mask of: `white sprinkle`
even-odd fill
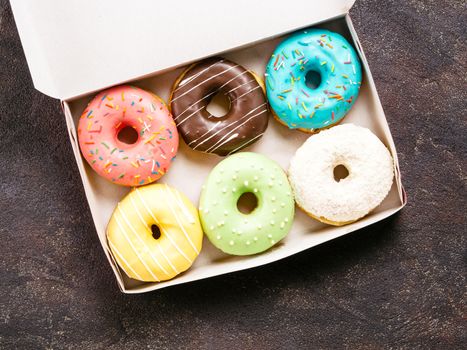
[[[234,241],[232,240],[229,242],[230,246],[233,246],[234,245]]]
[[[216,238],[219,240],[221,239],[221,236],[219,235],[218,234]]]
[[[271,236],[273,235],[269,234],[266,236],[271,239],[273,237]]]
[[[244,181],[244,185],[247,186],[249,185],[249,182],[248,181]]]
[[[258,181],[258,176],[254,176],[254,181]]]

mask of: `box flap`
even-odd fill
[[[212,0],[158,2],[151,0],[128,1],[120,0],[40,0],[10,0],[27,60],[36,89],[52,97],[66,99],[140,77],[223,51],[280,34],[321,21],[340,16],[348,12],[355,0],[296,0],[292,3],[281,1],[238,0],[222,3]]]

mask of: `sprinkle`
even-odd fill
[[[312,118],[314,115],[316,111],[314,111],[310,114],[309,118]]]
[[[292,110],[292,108],[289,102],[287,102],[287,103],[289,110]]]
[[[144,144],[145,142],[145,144],[150,142],[157,136],[154,134],[151,136],[146,140],[145,140]]]
[[[343,45],[341,46],[345,49],[347,49],[349,48],[345,45]]]
[[[302,105],[304,110],[307,111],[308,111],[308,110],[304,102],[302,100]]]
[[[332,118],[333,122],[335,118],[335,114],[333,110],[332,112]]]
[[[310,95],[306,93],[302,88],[301,90],[302,92],[305,96],[310,97]]]
[[[92,124],[92,122],[88,122],[87,128],[88,132],[91,128]]]
[[[299,112],[298,113],[297,111],[299,118],[303,119],[303,115]]]
[[[292,91],[291,87],[290,89],[283,90],[282,93],[287,93]]]
[[[284,51],[283,49],[282,52],[282,53],[285,58],[288,59],[288,57]]]
[[[98,128],[100,129],[90,130],[88,131],[91,133],[100,133],[102,130],[102,125]]]
[[[331,72],[334,73],[335,67],[334,63],[333,65],[332,63]]]
[[[274,63],[274,66],[275,68],[279,60],[280,56],[281,55],[277,55],[276,59]]]
[[[328,64],[327,63],[327,61],[323,61],[322,63],[321,61],[321,66]]]
[[[346,79],[350,78],[347,76],[349,75],[344,74],[341,76]]]
[[[271,81],[270,77],[266,77],[268,78],[266,80],[268,85],[273,91],[274,89],[274,87]]]
[[[313,108],[318,109],[322,106],[323,106],[323,103],[320,103],[314,106],[316,107]]]
[[[120,122],[114,127],[117,129],[121,126],[122,122]]]
[[[137,168],[140,166],[138,164],[134,162],[130,162],[130,163],[133,167]]]
[[[105,106],[113,109],[114,108],[113,104],[105,104]]]
[[[333,46],[329,43],[325,44],[330,48],[333,49]]]
[[[108,149],[110,149],[110,148],[105,142],[101,142],[102,145]]]
[[[85,144],[91,145],[96,143],[92,141],[91,141],[86,141]]]
[[[118,178],[119,179],[123,178],[125,175],[125,173],[123,173],[119,175]]]
[[[276,96],[281,100],[284,100],[285,98],[283,96],[279,95]]]

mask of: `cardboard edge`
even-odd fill
[[[305,246],[300,246],[282,254],[271,255],[271,259],[266,259],[252,267],[247,265],[245,260],[245,266],[241,266],[231,271],[220,273],[215,272],[209,273],[205,273],[194,280],[184,279],[184,276],[164,282],[163,284],[159,283],[148,285],[143,285],[130,289],[121,290],[125,294],[139,294],[146,293],[182,284],[200,281],[208,278],[221,276],[263,266],[292,256],[333,240],[339,238],[348,234],[370,226],[379,222],[393,215],[401,210],[406,205],[402,203],[399,207],[386,210],[377,214],[370,219],[364,219],[345,226],[335,227],[333,229],[334,233],[331,238],[327,237],[323,237],[318,243],[310,244]]]
[[[407,202],[407,196],[402,184],[401,175],[398,157],[393,138],[388,124],[386,115],[382,106],[372,74],[367,60],[349,14],[346,14],[345,19],[347,25],[348,25],[350,33],[356,45],[355,45],[358,52],[367,76],[368,83],[371,89],[375,91],[376,104],[375,106],[380,114],[381,114],[385,117],[386,121],[385,125],[382,126],[386,135],[389,149],[393,158],[393,162],[395,171],[395,176],[399,197],[404,207]]]
[[[96,221],[95,214],[92,192],[90,190],[90,186],[84,167],[83,158],[79,146],[76,130],[68,103],[65,101],[61,101],[62,109],[65,115],[66,124],[71,144],[84,189],[89,208],[94,222]],[[99,234],[96,232],[102,247],[116,277],[118,286],[122,292],[126,292],[126,290],[120,270],[114,258],[111,253],[106,240],[101,238]]]

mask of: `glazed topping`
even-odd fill
[[[214,245],[228,254],[241,255],[256,254],[269,248],[285,237],[291,227],[294,214],[294,203],[290,185],[284,172],[278,164],[266,157],[257,153],[243,152],[227,158],[218,164],[209,175],[201,195],[200,204],[200,216],[205,233]],[[241,196],[248,192],[257,198],[257,207],[249,213],[245,214],[238,209],[238,202]]]
[[[339,122],[349,110],[357,98],[362,79],[361,66],[356,52],[346,39],[339,34],[327,30],[311,29],[290,36],[277,46],[266,68],[266,87],[268,99],[274,112],[280,120],[290,128],[312,130],[328,127]]]
[[[144,90],[130,86],[117,86],[100,93],[91,101],[81,116],[78,127],[78,135],[80,148],[84,157],[97,173],[114,183],[127,186],[136,186],[150,183],[158,179],[166,173],[175,157],[178,149],[178,133],[167,106],[156,96]],[[120,135],[128,130],[134,134],[133,140],[121,140]]]
[[[107,230],[108,243],[115,259],[129,277],[144,281],[161,281],[170,279],[189,268],[200,252],[202,244],[203,234],[196,210],[192,203],[180,192],[164,184],[154,184],[134,189],[119,203],[110,220]],[[155,236],[153,230],[154,225],[159,229],[159,235]]]
[[[224,156],[235,152],[251,144],[260,138],[266,129],[268,122],[268,109],[263,90],[254,75],[241,66],[225,59],[211,58],[200,63],[189,69],[175,86],[172,93],[170,105],[178,130],[188,146],[196,150]],[[219,117],[214,116],[207,111],[206,107],[217,93],[224,93],[230,101],[230,110],[225,116]]]
[[[289,179],[292,186],[297,204],[314,217],[322,221],[336,225],[340,225],[354,221],[364,216],[381,203],[388,193],[392,185],[394,171],[392,158],[389,151],[381,141],[368,129],[350,124],[344,124],[322,131],[316,135],[311,136],[296,152],[290,163]],[[342,177],[336,177],[336,171],[338,167],[347,169]]]

